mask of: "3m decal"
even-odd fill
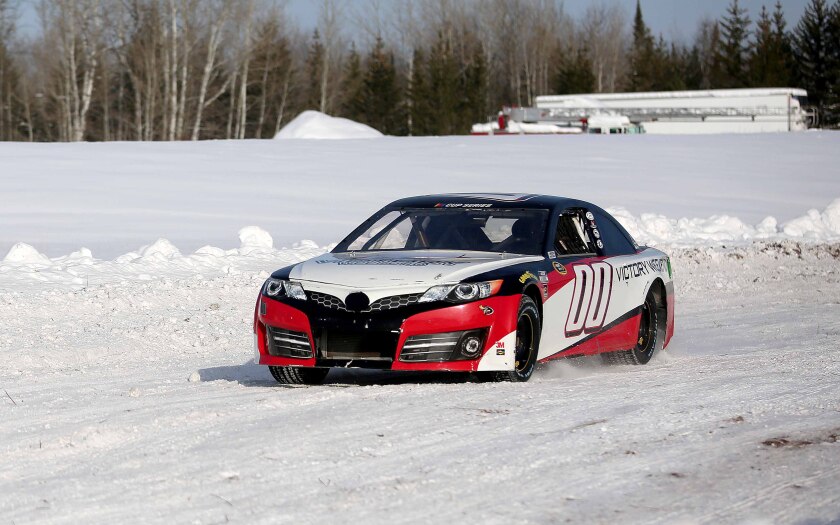
[[[603,262],[595,262],[590,265],[586,264],[580,264],[573,267],[575,274],[574,289],[565,330],[566,337],[574,337],[584,333],[588,334],[595,333],[601,330],[605,321],[610,300],[613,278],[613,269],[609,263]]]
[[[557,272],[562,275],[566,275],[567,271],[566,267],[562,264],[558,262],[553,262],[552,265]]]
[[[552,259],[556,258],[556,252],[554,251],[548,251],[548,253],[547,254],[550,259]]]

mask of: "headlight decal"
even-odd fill
[[[445,301],[455,303],[462,303],[489,297],[498,293],[501,288],[503,280],[496,280],[494,281],[472,283],[462,283],[455,285],[440,285],[429,288],[425,294],[420,298],[418,302],[423,303],[439,301]]]

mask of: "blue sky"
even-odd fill
[[[661,34],[670,40],[689,41],[693,38],[699,20],[705,17],[716,18],[722,15],[731,0],[640,0],[646,21],[656,35]],[[303,29],[309,29],[315,26],[320,4],[319,0],[287,0],[286,4],[291,17],[297,20]],[[588,6],[598,1],[603,4],[617,4],[627,11],[629,17],[635,9],[636,0],[563,0],[566,11],[576,18],[581,16]],[[37,0],[20,0],[22,34],[30,34],[37,29],[37,20],[34,9]],[[781,0],[790,27],[795,25],[809,0]],[[762,5],[766,5],[771,11],[776,0],[741,0],[741,5],[748,9],[752,20],[756,19]],[[365,8],[370,5],[370,0],[343,0],[348,8],[363,13]],[[381,0],[385,5],[388,0]]]

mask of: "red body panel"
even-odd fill
[[[410,316],[403,322],[397,348],[397,354],[391,369],[396,370],[428,370],[475,371],[481,359],[458,361],[419,363],[399,362],[399,354],[407,338],[414,335],[418,335],[485,328],[490,328],[481,356],[489,350],[495,348],[495,343],[506,335],[515,330],[516,316],[521,296],[497,296],[482,300],[460,305],[447,306]],[[307,333],[311,344],[314,340],[309,320],[305,313],[288,305],[261,297],[260,301],[266,302],[266,314],[260,314],[258,302],[255,325],[259,354],[259,364],[279,366],[316,366],[315,351],[313,346],[313,357],[307,359],[272,356],[267,351],[265,325]],[[493,313],[487,316],[480,306],[486,306],[493,309]]]
[[[549,361],[553,359],[579,355],[590,355],[612,351],[627,350],[635,346],[639,328],[640,316],[638,314],[574,346],[568,350],[543,359],[542,362]]]

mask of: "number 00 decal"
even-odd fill
[[[581,264],[573,267],[575,273],[574,290],[566,326],[566,337],[573,337],[584,333],[588,334],[597,332],[602,329],[607,313],[610,299],[613,274],[611,265],[605,262],[596,262],[591,264]]]

